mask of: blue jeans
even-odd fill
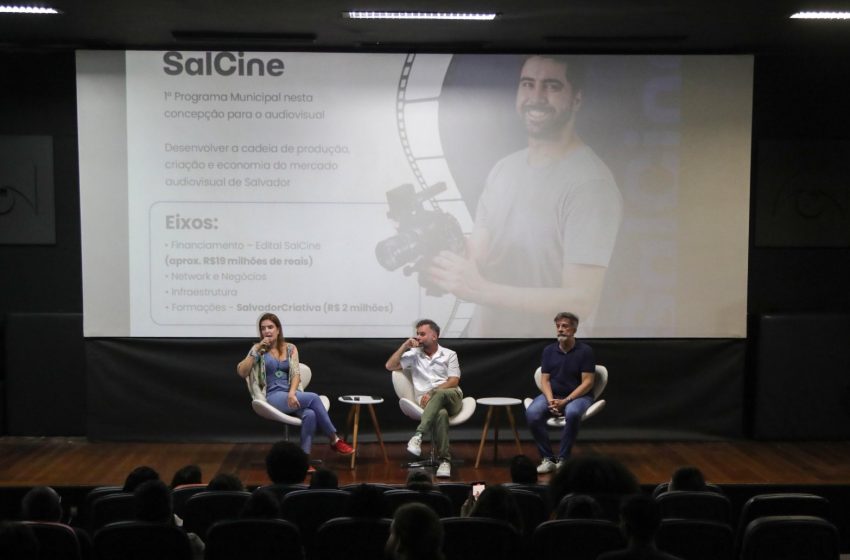
[[[542,458],[556,459],[550,443],[546,421],[553,416],[548,408],[548,401],[544,395],[540,394],[532,402],[526,410],[526,416],[527,422],[540,454]],[[565,406],[565,414],[566,422],[562,432],[558,457],[564,459],[569,458],[572,448],[577,436],[582,416],[593,402],[592,392],[574,400]],[[564,398],[556,395],[555,398]]]
[[[288,406],[288,392],[282,391],[276,391],[266,396],[268,402],[283,413],[299,417],[302,422],[300,434],[301,449],[308,454],[311,450],[313,436],[317,427],[330,438],[334,437],[336,431],[322,402],[316,393],[296,391],[295,395],[301,406],[297,409],[293,409]]]

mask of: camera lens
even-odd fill
[[[419,247],[419,236],[417,231],[406,231],[381,241],[377,244],[375,249],[376,257],[380,265],[386,269],[392,271],[419,257],[421,253]]]

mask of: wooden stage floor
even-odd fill
[[[83,438],[35,438],[1,437],[0,442],[0,486],[14,487],[42,485],[65,486],[120,485],[131,470],[138,465],[150,465],[168,482],[177,469],[187,464],[200,465],[206,482],[218,472],[234,472],[249,486],[268,484],[263,460],[271,443],[142,443],[90,442]],[[721,484],[850,484],[850,442],[759,442],[746,440],[718,442],[597,442],[580,440],[573,454],[593,453],[610,455],[619,459],[635,473],[641,484],[655,484],[668,480],[673,470],[682,465],[694,465],[702,469],[709,481]],[[350,470],[348,458],[337,456],[317,437],[312,458],[324,460],[322,465],[337,472],[341,484],[356,482],[403,483],[408,473],[402,464],[410,459],[402,442],[386,443],[389,462],[385,464],[378,443],[360,444],[355,470]],[[474,468],[479,442],[465,441],[452,443],[454,458],[464,462],[453,469],[451,481],[485,480],[494,484],[509,480],[508,463],[517,450],[513,440],[500,441],[498,458],[494,461],[492,441],[486,442],[479,469]],[[536,460],[536,452],[532,442],[522,442],[522,451]]]

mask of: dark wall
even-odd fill
[[[78,184],[75,77],[74,53],[0,52],[0,135],[47,135],[53,138],[56,233],[56,243],[52,245],[0,245],[0,340],[5,340],[6,315],[10,312],[82,312],[79,193]],[[6,399],[5,348],[0,346],[0,434],[6,433]]]
[[[766,56],[756,58],[753,121],[753,169],[749,271],[748,312],[751,317],[771,313],[850,311],[850,174],[847,166],[850,162],[850,113],[847,109],[847,92],[850,88],[850,58]]]
[[[763,314],[850,312],[850,243],[845,243],[844,220],[850,219],[850,196],[844,167],[850,160],[847,148],[850,112],[846,111],[846,92],[850,83],[850,58],[763,56],[756,58],[753,122],[753,154],[750,257],[748,297],[749,337],[735,350],[732,364],[708,359],[697,344],[685,350],[714,370],[710,380],[727,379],[726,372],[740,372],[727,389],[736,397],[726,402],[729,414],[705,425],[688,421],[684,412],[680,422],[689,429],[733,437],[739,433],[750,434],[755,421],[753,407],[759,388],[754,375],[758,365],[755,349],[761,335],[758,318]],[[4,329],[9,312],[78,313],[82,312],[74,60],[74,53],[7,52],[0,54],[0,67],[4,86],[0,90],[0,134],[36,134],[53,136],[57,243],[49,246],[0,246],[0,329]],[[669,350],[653,341],[602,341],[605,350],[626,356],[635,349],[649,368],[654,362],[670,365]],[[640,384],[632,374],[640,368],[625,358],[617,373],[627,385],[611,385],[612,396],[634,403],[635,396],[671,389],[668,382],[654,387]],[[0,370],[0,434],[8,432],[5,383],[8,372]],[[659,424],[658,410],[637,408],[626,413],[626,418],[640,410],[640,421],[648,428]],[[598,417],[603,428],[621,416],[613,413]],[[348,354],[359,348],[353,340],[341,351]],[[84,398],[77,409],[86,413]],[[38,329],[32,336],[50,335]],[[777,200],[788,206],[778,211]],[[710,391],[718,388],[705,385],[701,390]],[[85,375],[77,381],[85,388]],[[8,360],[1,354],[0,367]],[[190,348],[196,342],[184,341]]]
[[[811,395],[820,394],[835,397],[846,392],[847,369],[798,368],[811,350],[808,342],[834,340],[834,324],[846,321],[850,306],[850,123],[850,111],[846,111],[846,92],[850,86],[850,57],[762,56],[756,58],[753,107],[753,168],[752,172],[748,302],[748,374],[745,384],[745,432],[764,438],[820,438],[848,424],[844,413],[825,421],[823,414],[802,416],[808,420],[789,420],[794,428],[788,431],[788,421],[776,422],[789,397],[771,401],[767,397],[783,387],[789,396],[800,390],[798,383],[804,382],[807,406],[817,399]],[[812,315],[827,313],[845,314],[843,318],[826,318],[812,322]],[[807,339],[805,344],[787,345],[797,334]],[[829,354],[846,349],[846,342],[823,353]],[[836,411],[838,405],[832,400],[826,410]],[[797,316],[795,321],[785,320],[789,314]],[[783,354],[794,353],[790,363]],[[765,322],[765,317],[784,320]]]
[[[86,434],[86,365],[81,313],[12,313],[7,316],[5,341],[7,367],[10,374],[7,379],[6,434],[14,436],[80,436]],[[44,351],[49,343],[49,352]]]
[[[756,351],[758,367],[754,373],[755,397],[753,404],[755,410],[753,432],[754,437],[762,439],[846,439],[850,437],[850,314],[820,314],[814,315],[796,314],[792,315],[766,315],[761,318],[759,326],[761,338]]]
[[[74,54],[7,53],[0,55],[0,74],[3,85],[0,89],[0,135],[48,135],[53,137],[56,220],[56,244],[42,246],[20,245],[0,245],[0,318],[10,312],[82,312],[82,292],[80,234],[79,181],[78,167],[75,70]]]

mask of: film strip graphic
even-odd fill
[[[452,214],[460,223],[463,230],[468,233],[472,226],[472,219],[448,167],[442,148],[439,133],[439,98],[443,76],[452,55],[425,55],[427,64],[413,65],[417,58],[416,53],[407,53],[399,78],[396,101],[396,120],[400,143],[410,168],[416,180],[416,190],[421,191],[438,182],[445,182],[447,188],[444,193],[428,201],[432,208]],[[452,338],[463,335],[476,305],[451,296],[454,301],[445,311],[441,336]]]

